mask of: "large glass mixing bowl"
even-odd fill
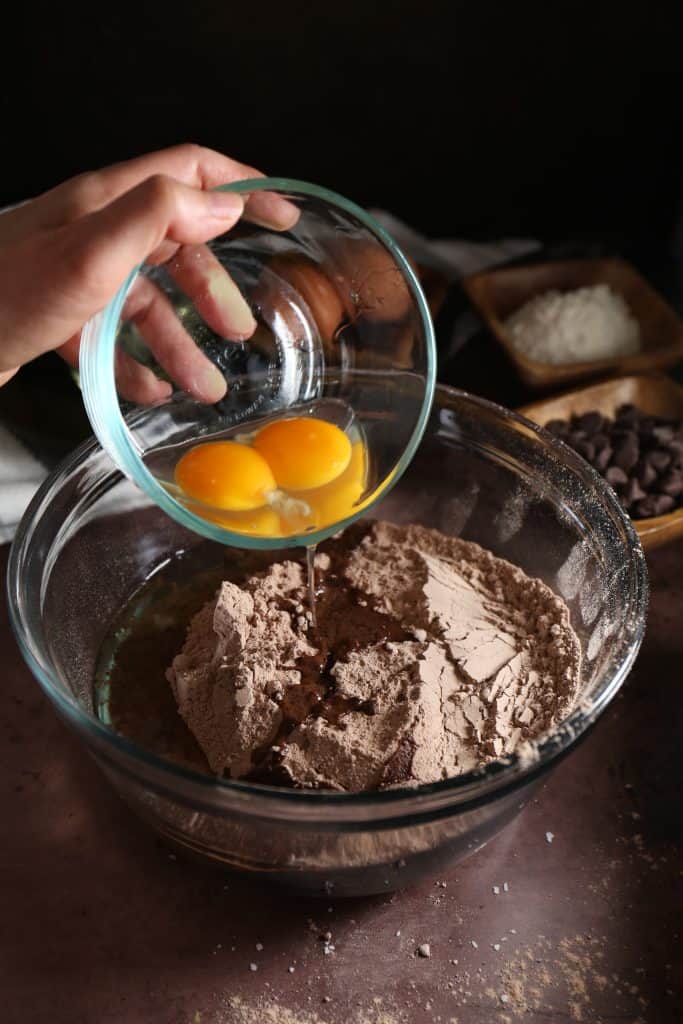
[[[432,403],[436,361],[433,329],[426,301],[411,266],[391,238],[370,215],[343,197],[305,182],[263,178],[232,183],[223,189],[245,195],[266,190],[287,198],[296,219],[290,229],[278,231],[244,219],[225,234],[204,245],[177,247],[133,271],[109,306],[84,328],[79,371],[85,404],[96,435],[117,466],[180,523],[212,539],[244,547],[283,547],[293,543],[313,545],[358,516],[397,481],[418,446]],[[229,492],[227,503],[187,494],[178,486],[177,463],[195,444],[236,439],[246,444],[265,423],[292,416],[323,419],[345,432],[358,456],[329,491],[318,489],[268,490],[268,503],[243,509]],[[240,317],[252,317],[257,327],[249,337],[236,341],[234,306],[246,298]],[[224,397],[209,402],[210,377],[218,371]],[[130,417],[135,405],[146,407],[145,415]],[[236,487],[245,474],[232,470]],[[296,452],[299,464],[308,456]]]
[[[506,410],[458,391],[440,387],[417,456],[376,514],[397,522],[418,522],[480,543],[544,581],[567,601],[584,654],[580,704],[566,721],[519,756],[434,785],[354,795],[278,789],[202,775],[164,761],[111,731],[94,714],[93,679],[98,652],[117,612],[147,577],[181,552],[190,550],[207,566],[220,563],[227,553],[170,518],[117,471],[97,443],[84,445],[45,482],[22,521],[9,562],[9,602],[15,631],[25,658],[52,704],[77,734],[125,801],[173,844],[227,867],[325,894],[345,895],[388,891],[475,851],[521,810],[538,778],[576,745],[614,697],[629,672],[643,636],[647,599],[647,575],[640,541],[612,491],[582,459],[549,434]]]

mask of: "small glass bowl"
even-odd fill
[[[80,353],[80,377],[85,405],[96,436],[116,465],[176,521],[211,539],[239,547],[268,548],[316,544],[359,516],[395,484],[416,451],[429,414],[435,384],[436,348],[429,309],[411,265],[391,237],[368,213],[343,197],[310,183],[267,177],[231,183],[220,190],[247,195],[267,191],[288,200],[297,221],[283,232],[244,219],[228,232],[201,246],[179,246],[160,262],[148,262],[134,269],[110,304],[84,327]],[[259,534],[258,517],[241,533],[214,508],[189,501],[174,484],[177,459],[195,443],[247,435],[270,419],[293,415],[319,415],[363,439],[366,469],[363,489],[341,521],[303,525],[294,523],[280,534]],[[235,285],[246,301],[258,326],[251,338],[231,341],[225,312],[234,301]],[[190,382],[214,367],[228,391],[214,403],[199,399]],[[199,351],[203,369],[187,371],[188,357],[196,360]],[[167,394],[150,401],[161,379]],[[177,384],[181,368],[190,379]]]
[[[397,522],[417,522],[480,543],[543,580],[567,601],[584,653],[580,704],[567,720],[519,756],[433,785],[353,795],[279,789],[201,775],[164,761],[111,731],[93,713],[93,681],[96,658],[114,616],[148,576],[180,551],[191,549],[209,564],[222,560],[226,551],[173,521],[120,474],[96,442],[83,446],[44,483],[22,521],[9,559],[8,586],[11,617],[24,657],[56,710],[71,726],[125,801],[172,844],[220,865],[325,895],[343,896],[384,892],[407,884],[477,850],[521,810],[540,776],[573,748],[614,697],[629,672],[643,637],[648,591],[644,557],[638,538],[611,489],[582,459],[548,433],[500,407],[449,388],[439,387],[424,437],[411,466],[375,514]]]

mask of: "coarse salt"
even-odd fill
[[[640,328],[623,297],[603,283],[562,293],[556,290],[547,291],[532,298],[506,320],[505,327],[515,348],[522,354],[539,362],[555,365],[631,355],[641,350]]]

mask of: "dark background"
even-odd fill
[[[100,3],[83,12],[69,4],[31,5],[6,43],[3,122],[8,153],[0,177],[0,201],[21,199],[79,171],[176,142],[192,140],[213,146],[273,173],[305,178],[341,191],[361,203],[387,207],[430,234],[481,237],[532,235],[553,240],[599,233],[651,252],[669,247],[680,194],[681,74],[672,3],[592,2],[528,4],[494,0],[408,0],[337,3],[198,1],[110,8]]]
[[[683,308],[683,231],[676,225],[682,210],[681,100],[683,83],[674,2],[512,3],[507,0],[408,0],[335,3],[200,0],[194,3],[78,6],[38,3],[14,12],[16,27],[6,30],[0,89],[4,157],[0,166],[0,204],[27,198],[77,172],[178,142],[194,141],[213,146],[273,174],[304,178],[328,186],[365,205],[383,206],[429,235],[484,239],[529,235],[549,244],[597,243],[628,258],[676,304]],[[3,392],[0,403],[12,419],[64,369],[49,356]],[[60,450],[85,430],[79,409],[66,408],[76,423]]]

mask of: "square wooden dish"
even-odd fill
[[[677,314],[631,265],[619,259],[597,259],[548,262],[482,272],[465,279],[463,283],[466,292],[491,331],[506,351],[523,381],[534,390],[550,389],[591,377],[651,371],[670,367],[683,358],[683,323]],[[631,356],[554,365],[530,359],[516,349],[504,325],[506,319],[533,297],[551,289],[562,292],[604,283],[623,297],[640,326],[643,351]]]
[[[683,417],[683,388],[669,377],[657,374],[647,375],[643,374],[619,377],[520,407],[518,412],[543,427],[552,419],[568,419],[573,415],[595,410],[612,417],[621,404],[631,403],[649,414],[674,418]],[[683,536],[683,507],[665,515],[633,521],[644,548],[650,550]]]

